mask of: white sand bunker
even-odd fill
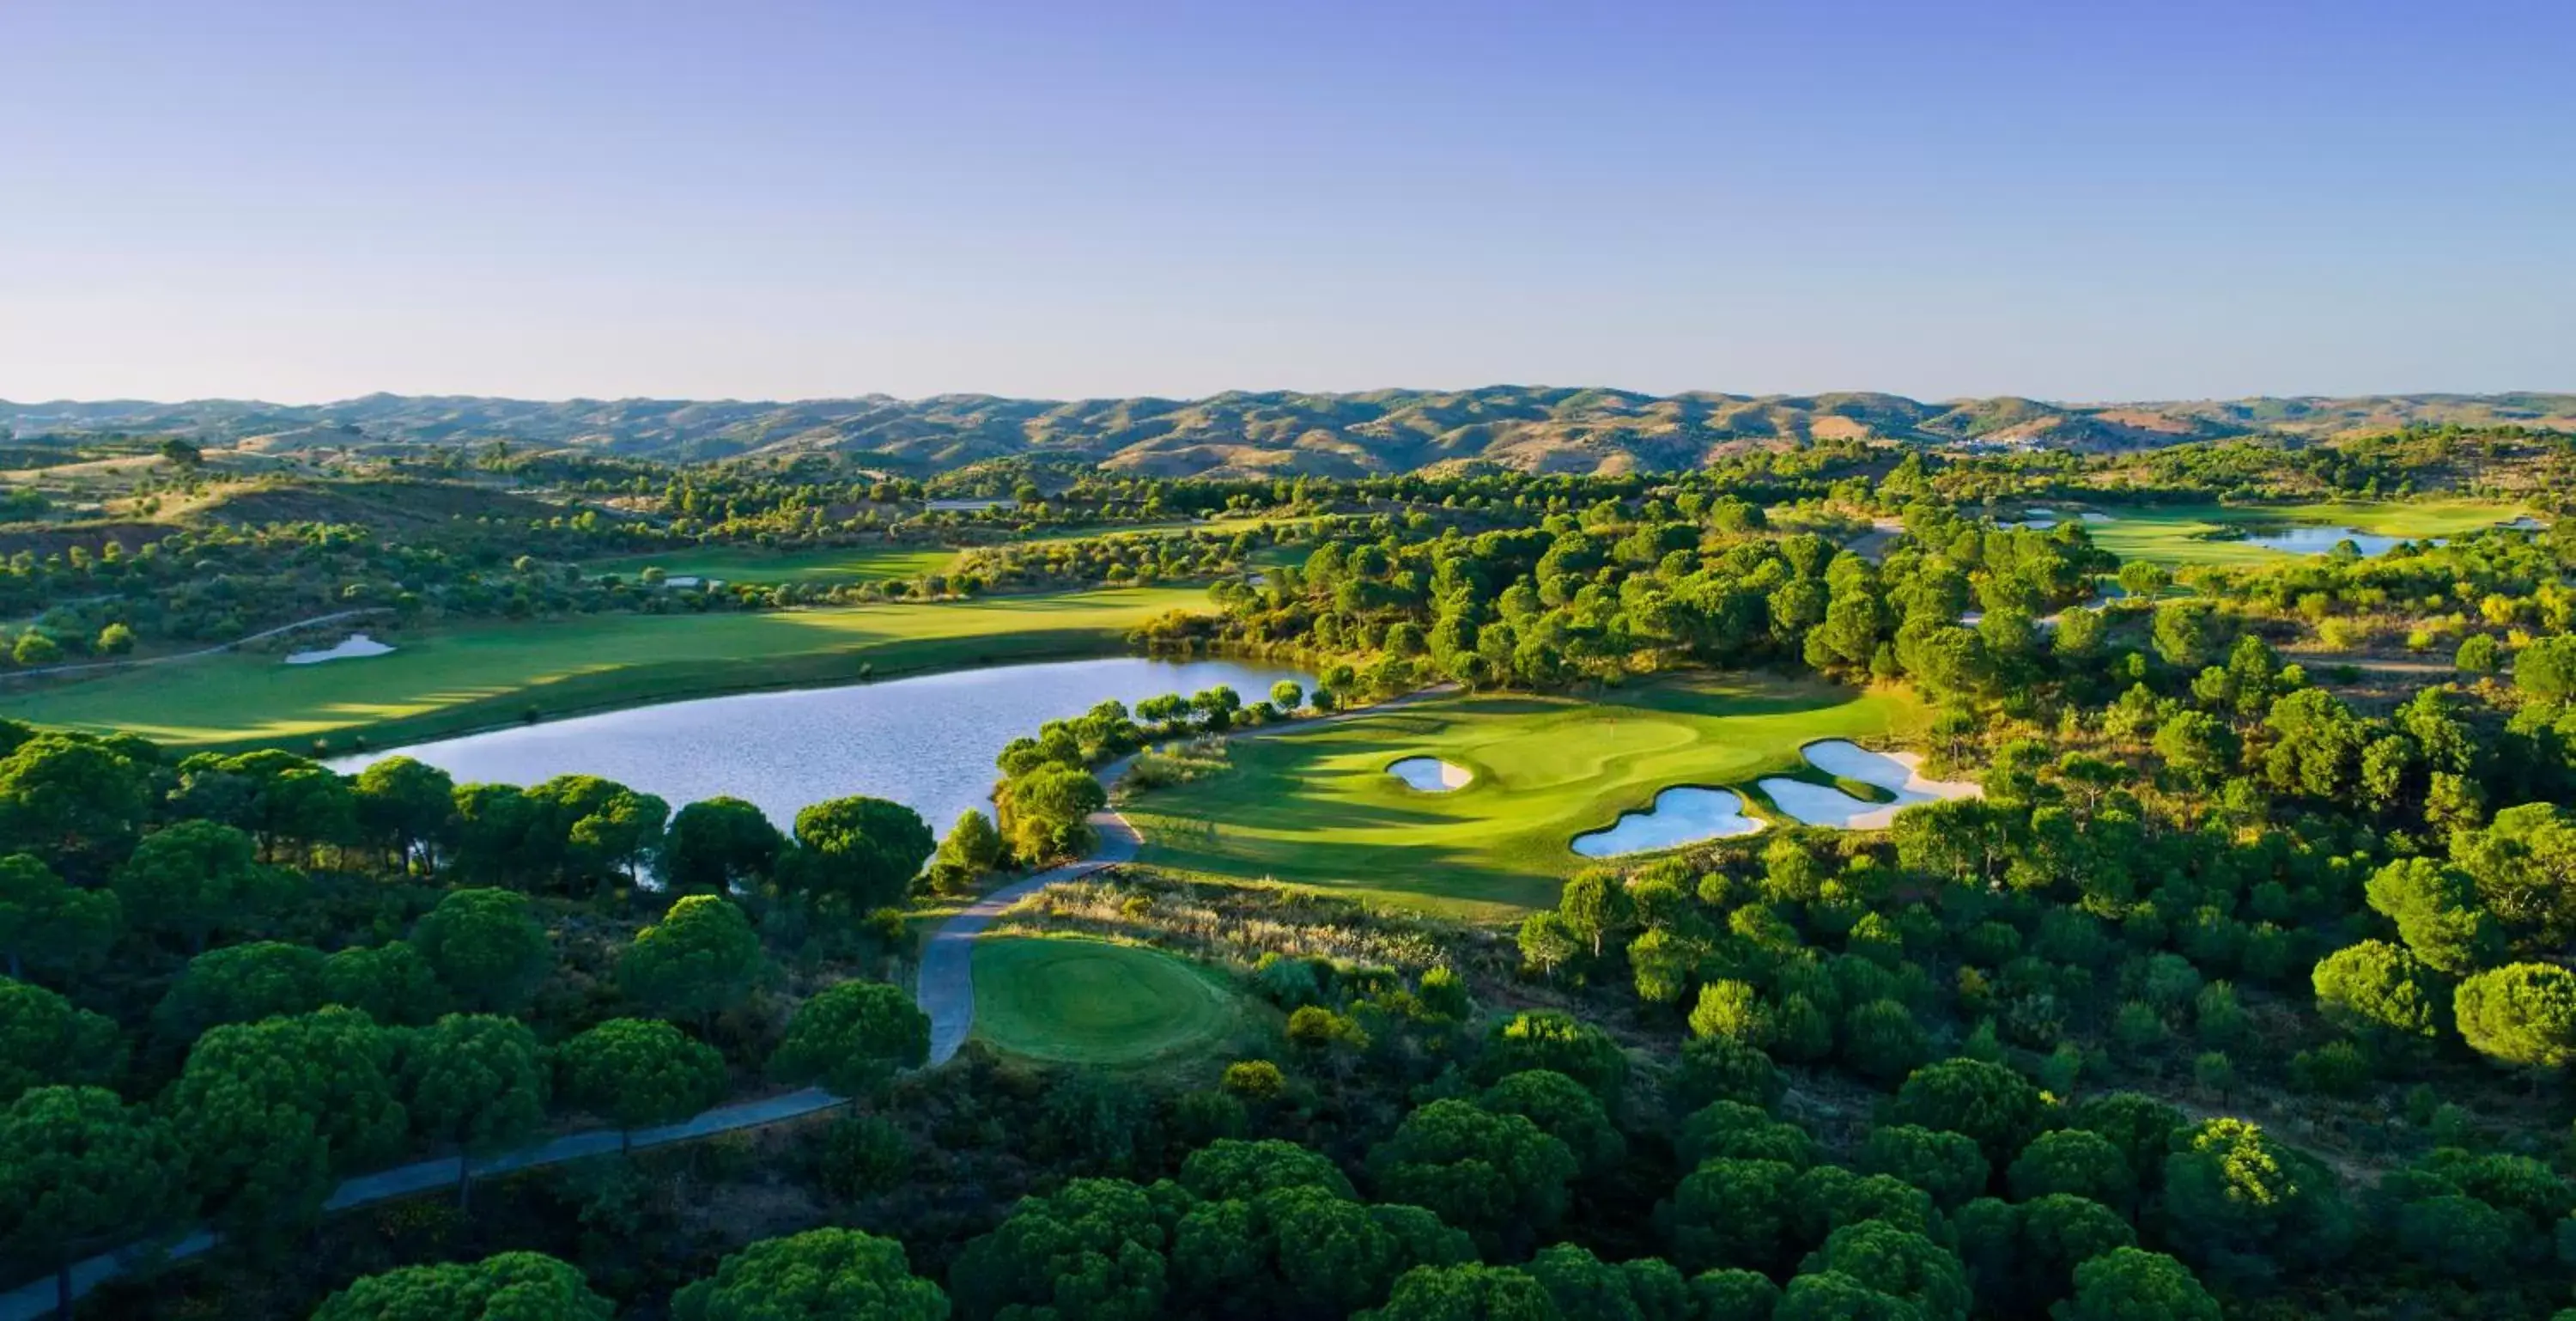
[[[1860,830],[1887,829],[1901,809],[1925,802],[1982,797],[1982,788],[1974,783],[1930,780],[1921,775],[1919,753],[1874,753],[1845,740],[1826,740],[1806,745],[1802,751],[1811,764],[1834,776],[1877,786],[1894,794],[1894,802],[1867,804],[1838,789],[1783,777],[1764,778],[1757,783],[1782,812],[1805,824]]]
[[[2051,530],[2068,517],[2053,509],[2033,508],[2025,511],[2021,519],[2000,522],[1999,526],[2007,528],[2042,531]],[[2112,516],[2093,510],[2079,510],[2072,516],[2079,521],[2087,523],[2105,523],[2115,521]]]
[[[1765,822],[1744,813],[1744,800],[1732,791],[1679,785],[1659,792],[1648,811],[1623,813],[1611,827],[1575,836],[1570,846],[1577,855],[1596,858],[1670,848],[1711,839],[1748,835],[1762,830]]]
[[[1391,764],[1385,770],[1414,790],[1426,792],[1449,792],[1465,787],[1472,781],[1472,774],[1464,768],[1429,756],[1403,758]]]
[[[395,647],[374,640],[368,634],[362,632],[352,634],[336,645],[326,649],[295,652],[284,657],[285,663],[298,665],[318,663],[342,659],[377,656],[393,652]]]

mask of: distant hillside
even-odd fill
[[[1478,459],[1536,471],[1593,472],[1691,467],[1732,449],[1822,439],[1875,438],[1930,445],[2029,446],[2100,453],[2260,433],[2320,438],[2418,423],[2511,424],[2576,431],[2576,394],[2408,395],[2069,405],[2012,397],[1929,403],[1877,392],[1755,397],[1708,393],[1655,396],[1615,390],[1501,386],[1462,391],[1387,390],[1353,394],[1229,393],[1203,399],[1027,400],[961,394],[909,401],[880,396],[788,402],[645,400],[535,402],[494,398],[376,395],[311,407],[241,401],[0,403],[0,425],[20,440],[61,432],[179,434],[204,442],[276,451],[474,444],[499,440],[680,461],[819,451],[871,455],[892,466],[927,472],[1008,455],[1056,456],[1154,476],[1389,473]]]

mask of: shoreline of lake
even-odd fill
[[[459,782],[533,784],[557,774],[594,774],[663,798],[674,808],[721,794],[751,801],[783,829],[791,828],[796,809],[826,799],[861,794],[912,805],[939,832],[968,807],[989,812],[996,757],[1013,738],[1034,735],[1045,721],[1079,716],[1106,699],[1133,705],[1146,697],[1232,685],[1248,705],[1265,700],[1272,684],[1284,678],[1311,689],[1312,677],[1287,665],[1227,658],[1171,659],[1119,656],[969,667],[891,679],[706,696],[492,729],[331,758],[324,764],[347,774],[393,756],[408,756],[448,771]]]

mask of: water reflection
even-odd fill
[[[751,801],[784,829],[803,805],[840,796],[867,795],[911,805],[941,833],[968,807],[988,810],[997,753],[1013,738],[1033,734],[1044,721],[1079,715],[1105,699],[1134,703],[1161,694],[1232,686],[1248,704],[1262,700],[1281,678],[1312,687],[1311,677],[1281,666],[1223,660],[1180,662],[1126,657],[995,667],[849,686],[726,696],[637,708],[467,736],[332,761],[344,773],[391,755],[407,755],[449,771],[459,783],[483,781],[529,785],[563,773],[592,773],[659,796],[674,807],[723,794]]]

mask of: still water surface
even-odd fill
[[[2341,541],[2352,540],[2363,557],[2377,557],[2407,542],[2407,538],[2370,533],[2346,526],[2299,526],[2276,532],[2250,536],[2244,539],[2250,544],[2282,552],[2301,555],[2329,554]],[[2428,544],[2440,544],[2444,538],[2420,538]]]
[[[802,806],[851,794],[878,797],[912,806],[941,834],[969,807],[988,811],[997,755],[1012,738],[1034,734],[1045,721],[1079,715],[1105,699],[1133,704],[1161,694],[1232,686],[1248,705],[1265,698],[1275,681],[1289,678],[1311,688],[1311,677],[1285,667],[1223,660],[1180,662],[1124,657],[995,667],[857,685],[716,697],[624,710],[454,738],[332,761],[333,768],[350,773],[386,756],[405,755],[445,769],[458,781],[531,785],[560,774],[591,773],[662,797],[673,807],[723,794],[746,799],[785,830]]]

